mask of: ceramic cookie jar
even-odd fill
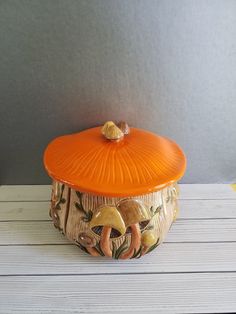
[[[178,214],[178,190],[177,181],[183,176],[186,166],[186,158],[180,147],[174,142],[169,139],[144,130],[128,126],[126,122],[116,123],[109,121],[102,126],[93,128],[74,134],[62,136],[55,139],[47,146],[44,155],[44,163],[46,170],[53,181],[50,213],[54,226],[81,249],[92,256],[105,256],[116,259],[127,259],[138,258],[150,252],[163,242],[171,226]]]

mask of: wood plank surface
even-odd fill
[[[180,187],[180,198],[183,199],[193,199],[191,200],[200,199],[236,199],[236,192],[232,187],[231,185],[227,184],[181,184]]]
[[[234,312],[236,308],[236,300],[235,296],[236,286],[236,273],[202,273],[200,274],[144,274],[72,276],[14,276],[2,277],[0,284],[1,292],[0,296],[1,312],[6,313],[11,310],[16,312],[27,313],[46,313],[136,313],[220,313]]]
[[[14,220],[12,221],[23,220],[50,220],[49,214],[49,210],[50,202],[48,201],[44,201],[38,202],[40,201],[20,202],[13,202],[7,201],[9,202],[0,202],[0,221],[7,221]]]
[[[196,272],[236,271],[236,242],[234,243],[167,243],[162,245],[156,250],[141,259],[136,259],[128,261],[117,261],[106,258],[92,257],[73,245],[36,245],[14,246],[0,246],[0,275],[17,275],[40,274],[44,275],[53,274],[98,274],[141,273]]]
[[[228,184],[180,184],[180,199],[232,199],[236,199],[236,191]],[[11,186],[0,186],[0,201],[47,201],[50,199],[51,191],[51,185],[13,185]]]
[[[225,219],[193,220],[177,220],[172,226],[168,234],[165,242],[223,242],[236,241],[236,219]],[[0,222],[0,245],[39,244],[62,244],[68,242],[63,235],[62,235],[55,229],[50,221],[10,221],[5,222]]]
[[[41,201],[47,201],[50,199],[51,191],[51,186],[49,185],[14,185],[8,186],[2,185],[4,186],[0,186],[0,201],[36,201],[34,200]]]

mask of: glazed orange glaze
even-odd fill
[[[183,176],[186,166],[186,159],[184,154],[180,147],[174,142],[168,139],[144,130],[135,128],[130,128],[130,134],[124,136],[124,138],[118,142],[107,140],[101,133],[101,127],[96,127],[75,134],[58,137],[49,144],[44,153],[44,162],[47,172],[53,179],[66,184],[74,189],[93,194],[116,197],[119,196],[132,196],[145,194],[159,190],[172,183],[178,180]]]

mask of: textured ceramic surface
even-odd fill
[[[118,142],[111,141],[104,137],[101,132],[101,127],[96,127],[79,133],[60,137],[51,142],[45,151],[44,160],[45,166],[49,174],[53,179],[64,183],[73,188],[81,191],[99,195],[112,196],[132,196],[150,193],[161,189],[173,182],[175,182],[182,177],[186,166],[186,160],[184,154],[178,145],[168,139],[140,129],[134,128],[130,128],[130,133],[126,135]],[[114,129],[111,135],[116,136],[120,135]]]
[[[162,242],[178,213],[177,197],[178,193],[176,183],[157,192],[131,198],[93,196],[93,195],[76,191],[61,183],[54,181],[53,183],[51,208],[50,213],[55,226],[71,241],[80,247],[83,251],[94,256],[107,256],[116,259],[125,259],[138,258],[145,254],[150,252]]]

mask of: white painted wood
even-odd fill
[[[206,219],[213,218],[236,218],[236,200],[180,200],[180,219]],[[33,201],[31,202],[0,202],[0,221],[11,220],[50,220],[49,213],[48,215],[50,205],[49,201],[45,201],[39,202]]]
[[[236,273],[220,273],[202,274],[149,274],[88,276],[55,276],[3,277],[1,279],[0,286],[2,291],[0,295],[1,313],[5,313],[10,310],[19,313],[45,313],[72,313],[165,313],[218,313],[235,312],[236,308],[236,300],[235,296],[236,286]]]
[[[39,202],[34,201],[30,202],[0,202],[0,221],[13,220],[13,221],[20,220],[50,220],[49,213],[50,202],[48,201],[43,201]]]
[[[0,275],[53,274],[101,274],[138,273],[192,272],[236,271],[236,242],[234,243],[170,243],[161,245],[158,249],[147,255],[141,259],[136,259],[128,261],[117,261],[106,258],[96,257],[92,257],[73,245],[13,246],[0,246]]]
[[[4,186],[0,186],[0,201],[47,201],[50,199],[51,193],[51,186],[49,185],[16,185],[6,186],[2,185]]]
[[[232,185],[226,184],[183,184],[181,185],[180,186],[180,198],[183,199],[236,199],[236,193],[231,186]]]
[[[205,242],[228,241],[236,241],[236,219],[218,219],[216,220],[181,220],[177,221],[172,225],[171,229],[167,235],[166,242]]]
[[[172,226],[168,234],[165,242],[201,242],[232,241],[236,241],[236,219],[217,219],[215,220],[177,220]],[[11,222],[0,222],[0,245],[17,244],[44,244],[67,243],[69,242],[55,229],[50,221],[13,221]]]
[[[182,219],[200,219],[227,218],[236,218],[236,200],[229,200],[225,199],[227,200],[181,200],[179,201],[180,209],[180,213],[179,218]]]
[[[229,184],[180,184],[180,198],[183,199],[236,199],[236,193]],[[50,199],[51,191],[51,185],[13,185],[11,186],[0,186],[0,201],[47,201]]]
[[[30,222],[20,221],[15,221],[17,222],[11,221],[13,222],[0,222],[0,245],[25,244],[55,244],[70,243],[59,231],[55,229],[52,223],[48,221],[44,222],[39,221],[39,222],[34,221]]]

